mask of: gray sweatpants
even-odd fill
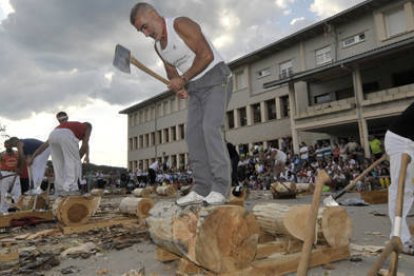
[[[189,159],[195,182],[193,188],[194,191],[203,196],[207,196],[211,191],[215,191],[227,196],[228,194],[231,182],[231,168],[230,161],[226,145],[223,138],[222,128],[227,106],[232,94],[232,87],[231,72],[225,63],[219,63],[202,77],[188,84],[189,100],[186,139],[189,151]]]

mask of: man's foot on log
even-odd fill
[[[204,197],[200,195],[193,191],[190,192],[190,193],[185,196],[180,198],[176,200],[176,204],[182,207],[193,204],[199,204],[203,202],[204,198]]]

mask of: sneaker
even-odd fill
[[[409,243],[411,242],[405,242],[403,246],[402,253],[407,255],[414,256],[414,248],[413,244]]]
[[[213,191],[209,193],[209,195],[204,198],[204,203],[205,203],[209,205],[220,205],[226,203],[226,197],[220,193]]]
[[[176,204],[183,207],[188,205],[195,204],[203,203],[204,197],[200,195],[193,191],[190,192],[190,193],[185,196],[180,198],[176,200]]]

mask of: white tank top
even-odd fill
[[[181,74],[184,74],[192,65],[195,57],[195,53],[189,48],[177,33],[174,28],[174,24],[175,18],[165,18],[166,27],[167,35],[167,46],[163,50],[158,40],[155,44],[158,52],[165,61],[172,65],[176,67]],[[214,58],[212,62],[210,63],[206,69],[192,79],[193,80],[200,78],[217,64],[223,61],[222,58],[209,40],[205,38],[209,45],[213,53]]]

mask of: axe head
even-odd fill
[[[326,197],[323,201],[323,205],[329,207],[339,206],[339,205],[333,197],[331,194],[330,196]]]
[[[115,50],[115,54],[113,62],[113,65],[119,69],[121,71],[126,73],[130,73],[131,72],[130,67],[130,59],[131,55],[130,50],[126,48],[119,44],[117,44]]]

